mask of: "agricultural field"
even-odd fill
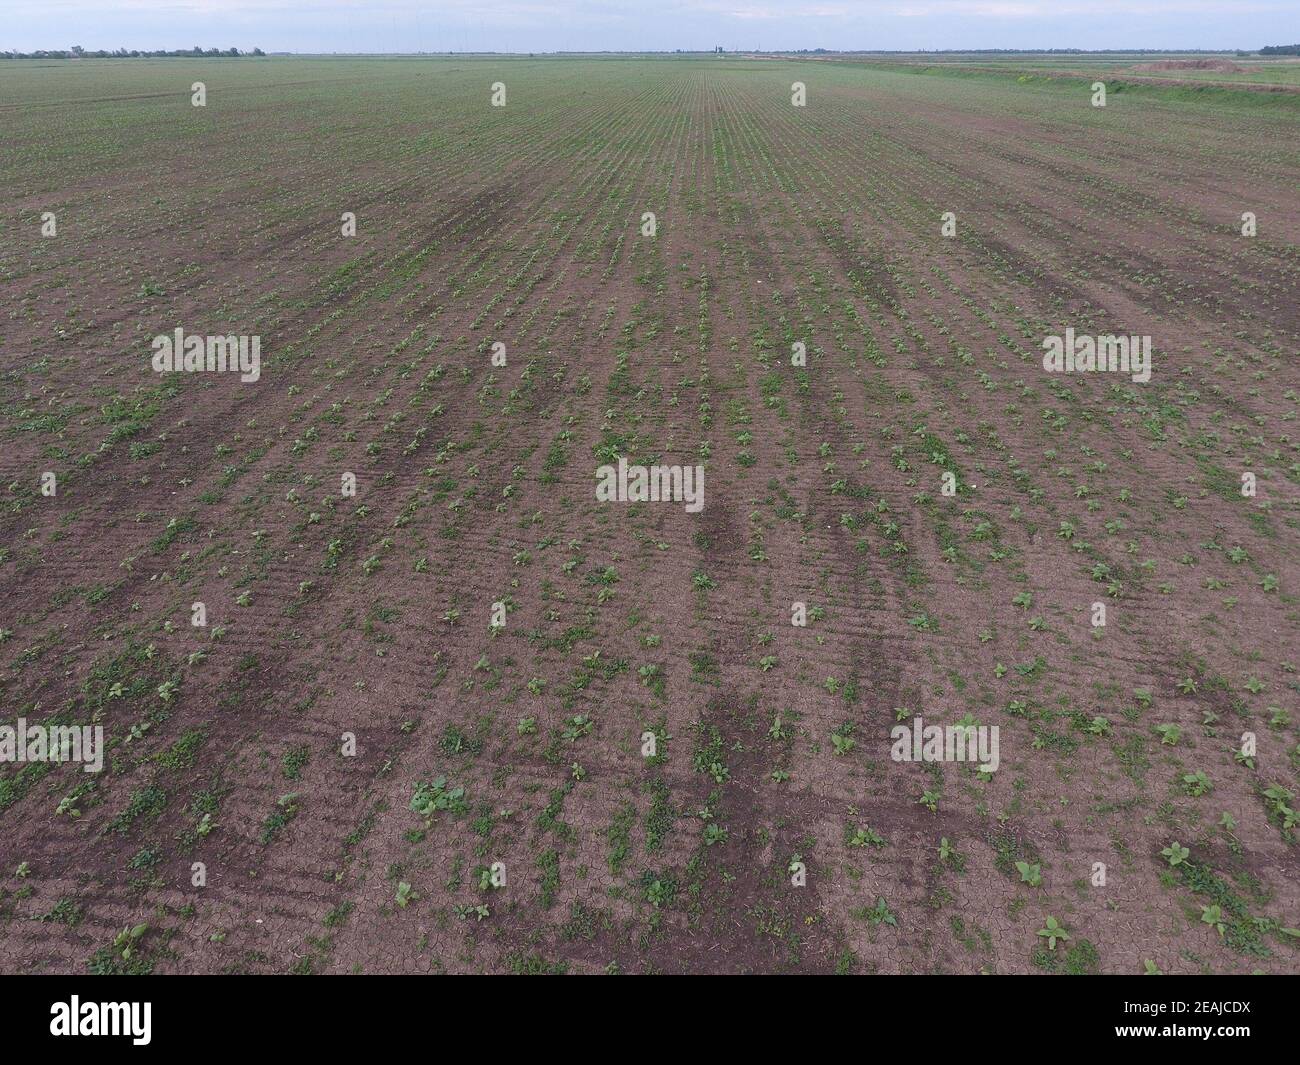
[[[730,56],[454,57],[79,60],[0,62],[0,485],[0,971],[8,973],[1294,973],[1300,966],[1300,424],[1300,144],[1296,93],[1112,84],[1102,107],[1087,77]],[[1132,372],[1050,372],[1051,344],[1132,337]],[[102,731],[101,766],[20,755],[24,728]],[[638,499],[637,468],[672,468],[665,499]],[[245,342],[237,373],[204,366],[221,337]]]

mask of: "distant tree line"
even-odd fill
[[[0,58],[8,59],[139,58],[172,57],[198,57],[209,58],[249,56],[265,56],[263,50],[256,48],[246,53],[237,48],[224,49],[195,47],[191,49],[163,50],[150,50],[124,49],[87,51],[82,46],[76,45],[66,50],[39,50],[32,52],[0,51]]]
[[[1259,55],[1300,55],[1300,44],[1293,44],[1291,45],[1267,46],[1260,49]]]

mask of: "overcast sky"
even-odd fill
[[[0,49],[98,48],[260,47],[268,51],[330,52],[671,50],[836,48],[840,49],[1048,48],[1250,48],[1300,41],[1300,0],[780,0],[559,0],[550,4],[526,0],[91,0],[0,0]]]

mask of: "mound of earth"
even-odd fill
[[[1246,68],[1236,63],[1223,59],[1187,59],[1183,60],[1164,60],[1134,65],[1132,69],[1138,71],[1194,70],[1205,70],[1219,72],[1243,72]]]

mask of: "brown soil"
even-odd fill
[[[111,746],[103,774],[0,766],[0,970],[8,972],[1005,972],[1294,972],[1300,862],[1270,785],[1297,791],[1297,299],[1295,170],[1284,117],[1119,98],[1102,113],[1027,88],[730,58],[719,62],[393,63],[363,77],[326,62],[194,117],[149,85],[99,84],[0,133],[14,238],[0,245],[0,289],[10,310],[0,350],[0,718],[103,724]],[[262,336],[261,381],[151,372],[149,339],[174,328]],[[1000,729],[1002,766],[986,780],[970,764],[893,762],[890,728],[910,719],[950,725],[967,716]],[[1152,336],[1153,378],[1043,373],[1041,340],[1065,328]],[[705,464],[706,505],[597,503],[595,468],[618,454],[640,463]],[[464,800],[421,815],[411,803],[442,777]],[[491,63],[504,63],[512,103],[488,109]],[[1051,954],[1036,933],[1050,915],[1073,937]],[[140,923],[149,927],[129,958],[114,938]],[[52,157],[49,112],[76,153]],[[59,212],[59,238],[37,236],[45,209]],[[1229,913],[1223,935],[1202,919],[1212,902]],[[808,108],[789,106],[790,81],[808,82]],[[1180,870],[1162,853],[1176,840],[1191,852]],[[1258,739],[1253,765],[1236,756],[1246,731]],[[357,213],[357,237],[339,236],[341,212]],[[658,237],[640,237],[642,212],[656,212]]]

